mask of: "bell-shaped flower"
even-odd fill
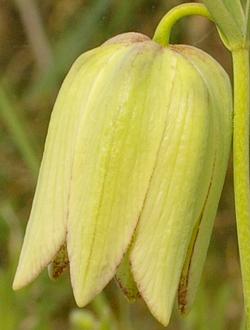
[[[14,289],[21,288],[33,280],[52,261],[51,274],[56,278],[69,263],[71,281],[76,302],[80,306],[85,306],[98,294],[117,273],[117,279],[130,298],[135,298],[139,293],[157,319],[164,325],[168,323],[175,297],[177,294],[181,312],[187,311],[192,303],[200,277],[226,172],[231,142],[232,118],[232,100],[230,82],[226,73],[217,62],[205,53],[195,48],[181,45],[165,48],[141,34],[129,33],[115,37],[101,46],[82,55],[72,67],[61,88],[51,118],[41,167],[31,213],[14,282]]]

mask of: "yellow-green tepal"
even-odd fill
[[[101,46],[82,55],[73,66],[63,84],[52,114],[36,191],[14,284],[15,289],[21,288],[35,278],[51,262],[50,274],[56,278],[69,263],[71,280],[75,298],[78,306],[85,306],[96,296],[117,273],[118,281],[131,300],[140,294],[153,314],[163,324],[167,326],[176,294],[181,312],[187,311],[192,303],[200,277],[225,176],[231,142],[232,116],[231,87],[227,75],[218,63],[205,53],[195,48],[181,45],[164,48],[144,35],[129,33],[115,37]]]

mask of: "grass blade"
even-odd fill
[[[0,117],[6,126],[16,146],[23,158],[27,165],[30,169],[34,178],[36,178],[38,172],[39,164],[38,160],[36,155],[35,148],[32,141],[33,139],[28,135],[28,131],[26,127],[25,123],[22,119],[18,114],[18,111],[16,107],[13,103],[5,89],[0,85]]]

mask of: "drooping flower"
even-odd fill
[[[168,322],[177,291],[181,312],[187,311],[192,303],[200,277],[225,176],[231,142],[232,110],[231,89],[228,76],[218,63],[208,55],[194,47],[180,46],[163,47],[142,34],[130,33],[115,37],[101,46],[82,55],[72,67],[61,88],[52,114],[33,205],[13,286],[16,290],[29,283],[52,261],[51,274],[56,278],[69,263],[71,281],[76,302],[80,306],[84,306],[92,300],[117,273],[117,279],[129,297],[134,298],[139,293],[157,319],[165,326]]]

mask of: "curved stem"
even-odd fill
[[[249,49],[240,49],[233,51],[234,81],[234,142],[233,146],[234,162],[234,179],[235,201],[238,237],[243,287],[246,315],[246,329],[250,329],[250,201],[249,178],[249,104],[249,88],[250,84],[249,77]]]
[[[179,20],[184,17],[193,15],[197,15],[205,17],[209,19],[209,20],[213,20],[210,14],[205,6],[201,4],[191,3],[186,3],[188,4],[184,4],[177,6],[168,12],[163,18],[158,25],[154,35],[153,40],[163,46],[168,46],[169,44],[170,34],[174,24]]]

